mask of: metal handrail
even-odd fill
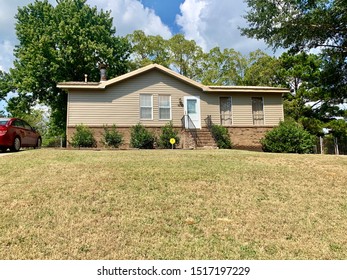
[[[186,114],[182,117],[181,121],[182,123],[182,127],[188,130],[191,135],[192,136],[196,146],[198,142],[198,136],[196,127],[193,122],[189,115],[187,114]]]
[[[205,118],[205,122],[207,126],[207,127],[211,132],[211,128],[213,124],[211,115],[207,115],[206,120]]]
[[[194,123],[188,114],[186,114],[182,117],[181,121],[182,123],[182,127],[184,127],[186,129],[192,130],[196,130],[196,125],[195,127]]]

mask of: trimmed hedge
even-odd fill
[[[267,152],[284,153],[297,153],[301,154],[308,153],[313,153],[314,149],[315,141],[315,137],[301,127],[300,125],[293,121],[283,121],[285,122],[280,122],[279,126],[267,132],[260,142],[261,142],[263,151]]]
[[[103,140],[102,141],[105,146],[116,148],[123,144],[123,135],[117,131],[116,126],[117,125],[113,125],[110,129],[106,126],[104,126],[104,133],[102,134],[103,138]]]
[[[76,126],[76,131],[72,137],[71,139],[71,143],[73,147],[95,147],[96,145],[96,141],[94,137],[93,132],[86,126],[82,124]]]
[[[170,148],[171,150],[172,146],[170,142],[170,139],[173,138],[175,139],[175,145],[178,145],[180,141],[180,139],[178,135],[178,133],[173,127],[173,126],[172,122],[168,122],[161,130],[162,130],[159,140],[159,147],[168,149]]]
[[[142,149],[153,149],[154,147],[155,138],[153,134],[145,128],[142,124],[138,123],[138,124],[132,127],[131,130],[131,138],[130,143],[132,147]]]
[[[218,148],[223,149],[231,149],[232,147],[232,143],[230,139],[229,133],[227,128],[220,125],[212,125],[211,130],[211,132],[215,140],[218,147]]]

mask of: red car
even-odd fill
[[[42,141],[41,135],[25,121],[17,118],[0,118],[0,151],[5,152],[8,148],[12,151],[15,152],[19,151],[21,147],[29,147],[40,148]]]

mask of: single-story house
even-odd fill
[[[244,149],[261,149],[259,141],[267,131],[278,125],[283,118],[282,94],[289,92],[287,88],[242,86],[206,86],[179,74],[161,65],[153,64],[109,80],[105,79],[104,68],[101,72],[101,82],[64,82],[57,84],[58,88],[67,90],[68,94],[67,119],[67,137],[68,145],[77,125],[82,124],[86,125],[94,131],[94,135],[100,145],[104,125],[111,126],[115,124],[120,132],[124,135],[124,147],[129,147],[131,127],[139,122],[159,136],[161,127],[171,121],[179,132],[181,140],[180,147],[184,148],[216,146],[209,130],[211,124],[218,124],[227,127],[234,147]]]

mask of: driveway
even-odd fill
[[[10,152],[8,151],[4,152],[0,152],[0,157],[3,156],[9,155],[13,155],[18,153],[22,151],[21,149],[20,151],[13,153],[15,152]]]
[[[0,156],[0,157],[3,156],[10,155],[13,153],[8,152],[2,153],[1,151]]]

